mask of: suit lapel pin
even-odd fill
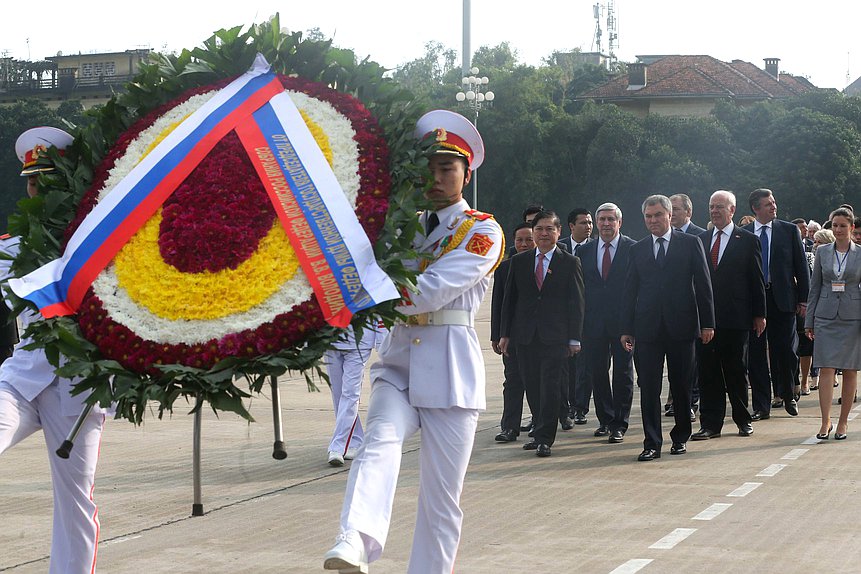
[[[457,227],[458,223],[459,225],[460,217],[456,217],[452,222],[451,224],[447,226],[448,230],[453,230]]]

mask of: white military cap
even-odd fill
[[[431,153],[443,153],[454,154],[467,159],[470,168],[476,170],[483,162],[485,153],[482,138],[475,126],[465,117],[457,113],[446,110],[433,110],[423,115],[417,122],[415,133],[416,138],[424,138],[432,134],[437,144]]]
[[[23,165],[22,176],[32,175],[53,170],[52,166],[38,160],[52,146],[58,148],[61,152],[73,142],[74,138],[64,130],[52,127],[43,126],[30,129],[22,133],[18,138],[15,145],[16,154]]]

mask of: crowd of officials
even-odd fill
[[[775,408],[797,417],[799,399],[818,389],[822,417],[817,439],[847,439],[848,416],[856,397],[857,371],[861,363],[861,222],[848,204],[835,209],[824,224],[798,219],[788,223],[777,218],[777,200],[770,189],[755,189],[747,199],[751,213],[734,222],[737,206],[735,193],[716,190],[709,199],[707,229],[692,223],[693,205],[687,194],[649,196],[642,204],[642,215],[649,234],[639,242],[621,233],[623,217],[618,205],[603,202],[593,213],[583,207],[569,211],[566,223],[570,233],[563,238],[561,217],[539,205],[528,206],[513,233],[514,246],[494,274],[491,320],[491,345],[504,362],[503,409],[497,443],[515,442],[523,431],[531,438],[522,445],[542,457],[550,456],[559,426],[564,432],[587,423],[591,401],[597,421],[594,436],[622,444],[628,430],[635,383],[639,386],[644,438],[640,461],[659,459],[663,451],[662,416],[673,417],[669,454],[685,454],[688,442],[720,438],[728,411],[739,437],[751,437],[754,422],[770,419]],[[842,374],[841,408],[835,425],[830,412],[838,374]],[[662,401],[664,367],[670,387]],[[532,419],[524,423],[524,396]]]

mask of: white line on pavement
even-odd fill
[[[818,444],[823,441],[818,439],[814,436],[812,436],[807,439],[800,444],[805,445],[811,445]]]
[[[764,483],[760,483],[748,482],[726,495],[729,497],[744,497]]]
[[[692,518],[694,520],[705,520],[703,521],[711,520],[719,515],[732,506],[732,503],[715,503]]]
[[[650,546],[648,547],[651,549],[671,549],[698,530],[694,528],[677,528],[669,534]]]
[[[805,453],[809,451],[809,449],[793,449],[788,453],[780,458],[783,460],[796,460]]]
[[[780,464],[772,464],[767,467],[755,476],[760,477],[770,477],[774,476],[786,467],[788,465]]]
[[[140,538],[143,536],[141,535],[135,535],[133,536],[128,536],[115,539],[107,541],[100,543],[101,546],[116,544],[121,543]]]
[[[632,559],[627,562],[614,569],[610,574],[634,574],[652,562],[653,562],[653,559]]]
[[[857,417],[859,413],[853,411],[847,416],[847,420],[853,420]]]

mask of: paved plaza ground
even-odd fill
[[[456,571],[464,574],[577,572],[582,573],[861,573],[859,474],[861,467],[861,420],[850,423],[847,441],[816,441],[819,413],[816,393],[802,398],[798,418],[776,410],[772,419],[756,423],[753,437],[737,437],[730,419],[722,438],[688,444],[689,452],[647,463],[635,461],[643,443],[637,395],[625,443],[614,445],[592,435],[597,423],[591,412],[588,425],[559,433],[551,458],[540,459],[517,444],[495,444],[501,410],[502,363],[489,347],[489,295],[480,313],[477,328],[485,350],[488,408],[481,416],[462,501],[466,515]],[[268,396],[255,397],[250,408],[257,421],[249,424],[232,414],[204,415],[202,461],[204,517],[192,517],[192,418],[182,404],[171,419],[159,420],[153,415],[140,428],[123,421],[109,421],[104,434],[96,488],[102,526],[98,570],[108,574],[177,573],[322,573],[322,556],[334,539],[348,468],[336,469],[326,464],[326,449],[334,419],[329,392],[308,393],[302,378],[282,379],[280,387],[288,458],[280,462],[271,458],[271,404]],[[51,488],[46,449],[40,434],[0,456],[0,572],[23,574],[47,572],[51,530]],[[372,565],[372,574],[403,574],[408,560],[416,505],[419,437],[406,443],[389,540],[382,559]],[[672,419],[665,419],[665,438]]]

